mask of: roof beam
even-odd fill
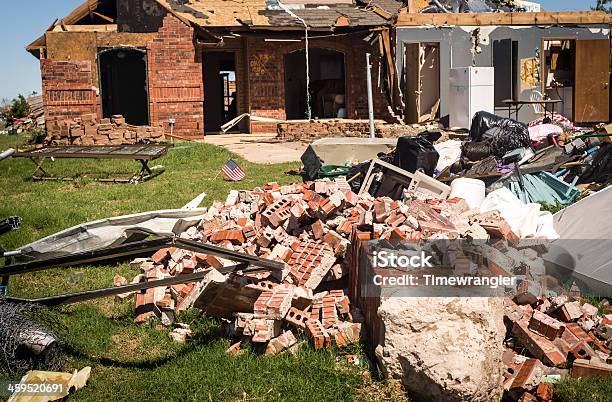
[[[546,12],[528,13],[524,12],[506,13],[409,13],[405,7],[400,12],[397,18],[396,27],[423,26],[431,25],[436,26],[484,26],[488,25],[492,26],[503,25],[571,25],[610,24],[612,21],[609,15],[604,12],[596,11],[572,12]]]

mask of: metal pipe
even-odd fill
[[[61,267],[74,266],[135,256],[154,252],[162,248],[174,246],[178,248],[216,256],[237,262],[246,263],[272,270],[280,270],[284,269],[284,263],[261,258],[216,246],[186,239],[163,237],[152,240],[146,240],[109,247],[97,250],[75,253],[65,256],[19,263],[0,267],[0,276],[21,274],[49,269],[55,267]]]
[[[9,157],[15,153],[15,149],[11,148],[10,148],[0,153],[0,161],[1,161]]]
[[[373,98],[372,85],[371,68],[370,57],[370,53],[366,53],[367,77],[368,106],[369,118],[369,122],[370,138],[375,138],[374,117]]]
[[[440,0],[432,0],[433,3],[438,7],[445,13],[451,13],[438,1]]]
[[[160,287],[165,287],[184,283],[202,281],[211,271],[211,269],[184,275],[180,275],[168,278],[157,280],[140,282],[135,284],[131,284],[75,293],[65,294],[35,299],[27,299],[7,297],[5,300],[13,303],[31,303],[43,305],[49,307],[80,302],[127,293]],[[249,265],[243,263],[235,265],[224,267],[219,270],[223,273],[227,273],[239,270],[245,270]]]

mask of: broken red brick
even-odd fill
[[[332,230],[329,230],[323,237],[323,241],[328,244],[334,248],[335,248],[341,245],[344,239],[343,237],[336,232]]]
[[[245,242],[245,238],[242,229],[232,229],[230,230],[223,230],[215,232],[210,238],[211,241],[216,242],[229,241],[233,244],[237,244],[239,245]]]
[[[240,341],[231,345],[225,352],[232,355],[239,355],[242,350],[242,342]]]
[[[113,282],[114,286],[124,286],[128,284],[128,282],[126,278],[118,274],[114,276]]]
[[[500,215],[498,211],[489,211],[491,212],[482,213],[477,215],[472,218],[472,222],[478,224],[486,230],[492,237],[506,239],[504,240],[518,241],[519,237],[514,233],[506,220]]]
[[[571,375],[573,378],[588,377],[597,377],[606,378],[612,376],[612,364],[609,364],[592,360],[578,359],[575,360],[571,369]]]
[[[325,229],[323,224],[321,220],[316,220],[311,226],[313,234],[314,240],[318,240],[322,239],[325,234]]]
[[[533,387],[539,379],[544,373],[544,366],[540,360],[531,358],[525,361],[522,365],[513,382],[511,388],[519,388],[523,389],[525,388],[529,389]]]
[[[329,348],[331,345],[331,339],[329,334],[322,325],[320,321],[312,319],[306,320],[306,332],[309,337],[312,341],[315,349]]]
[[[275,228],[281,225],[289,218],[291,214],[290,209],[290,200],[286,199],[281,200],[277,201],[268,207],[261,215],[264,222]]]
[[[541,360],[546,364],[558,367],[564,367],[566,363],[566,358],[550,340],[543,336],[533,332],[528,327],[528,323],[523,321],[517,321],[512,328],[512,334],[518,338],[521,344],[527,348],[532,355]]]
[[[352,191],[348,191],[344,193],[345,202],[350,206],[353,207],[357,205],[359,201],[359,196]]]
[[[152,261],[157,264],[161,263],[169,257],[170,253],[169,254],[169,249],[165,248],[163,248],[154,253],[151,257]]]
[[[556,338],[561,336],[565,328],[563,324],[551,317],[546,314],[539,311],[535,310],[529,322],[528,328],[544,336],[552,341]]]
[[[306,322],[309,318],[309,313],[298,309],[294,307],[291,307],[285,317],[286,321],[291,324],[304,329],[306,328]]]
[[[254,309],[255,318],[264,318],[280,320],[285,317],[291,306],[294,291],[292,286],[287,286],[279,285],[269,291],[264,291],[255,302]]]
[[[278,337],[271,339],[267,346],[265,354],[268,355],[274,355],[279,353],[289,348],[297,343],[297,340],[291,331],[286,331]]]
[[[551,383],[547,382],[541,382],[538,386],[536,391],[536,395],[540,401],[544,402],[548,402],[552,401],[553,397],[553,386]]]

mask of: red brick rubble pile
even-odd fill
[[[44,140],[45,145],[113,145],[134,144],[141,140],[147,140],[156,142],[164,140],[164,131],[162,127],[140,126],[134,126],[126,123],[124,117],[120,115],[116,115],[111,118],[105,118],[98,121],[97,117],[93,114],[85,114],[80,118],[76,118],[73,120],[54,120],[47,123],[47,134]]]
[[[535,392],[544,374],[556,372],[573,364],[572,372],[582,375],[611,371],[609,363],[612,315],[600,316],[592,306],[571,300],[567,295],[546,299],[547,289],[541,286],[542,279],[552,283],[554,278],[546,277],[540,254],[546,251],[546,242],[541,239],[520,240],[499,213],[470,210],[463,199],[435,199],[407,193],[404,201],[355,195],[344,180],[324,180],[281,186],[273,182],[251,191],[231,191],[224,202],[214,202],[198,225],[191,227],[180,236],[284,263],[283,271],[234,272],[223,275],[218,269],[236,264],[218,257],[171,248],[159,250],[151,258],[135,261],[143,273],[133,280],[161,278],[207,270],[207,278],[200,282],[154,289],[136,295],[136,323],[160,316],[164,325],[172,325],[174,313],[194,306],[208,315],[231,320],[232,332],[239,341],[228,351],[237,352],[246,341],[258,345],[270,355],[294,347],[297,331],[303,331],[316,349],[345,345],[359,340],[364,319],[358,308],[350,304],[345,280],[350,270],[356,269],[352,240],[355,231],[369,231],[370,238],[393,240],[448,239],[481,239],[490,241],[479,245],[489,274],[521,277],[518,292],[513,299],[507,298],[506,321],[509,335],[508,342],[506,387],[514,392]],[[455,270],[466,262],[458,258]]]
[[[502,359],[506,366],[504,387],[520,401],[552,401],[553,382],[569,373],[573,377],[612,377],[612,350],[612,308],[605,299],[602,305],[603,312],[591,304],[583,302],[578,294],[547,297],[541,295],[541,289],[531,284],[512,301],[508,299],[505,309],[505,323],[512,337],[508,342],[508,348]],[[516,351],[526,351],[528,356],[521,355]]]

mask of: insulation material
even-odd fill
[[[521,90],[528,90],[532,88],[537,87],[540,83],[540,59],[537,57],[533,57],[531,58],[521,59],[520,64],[521,68],[520,73],[520,82]]]

